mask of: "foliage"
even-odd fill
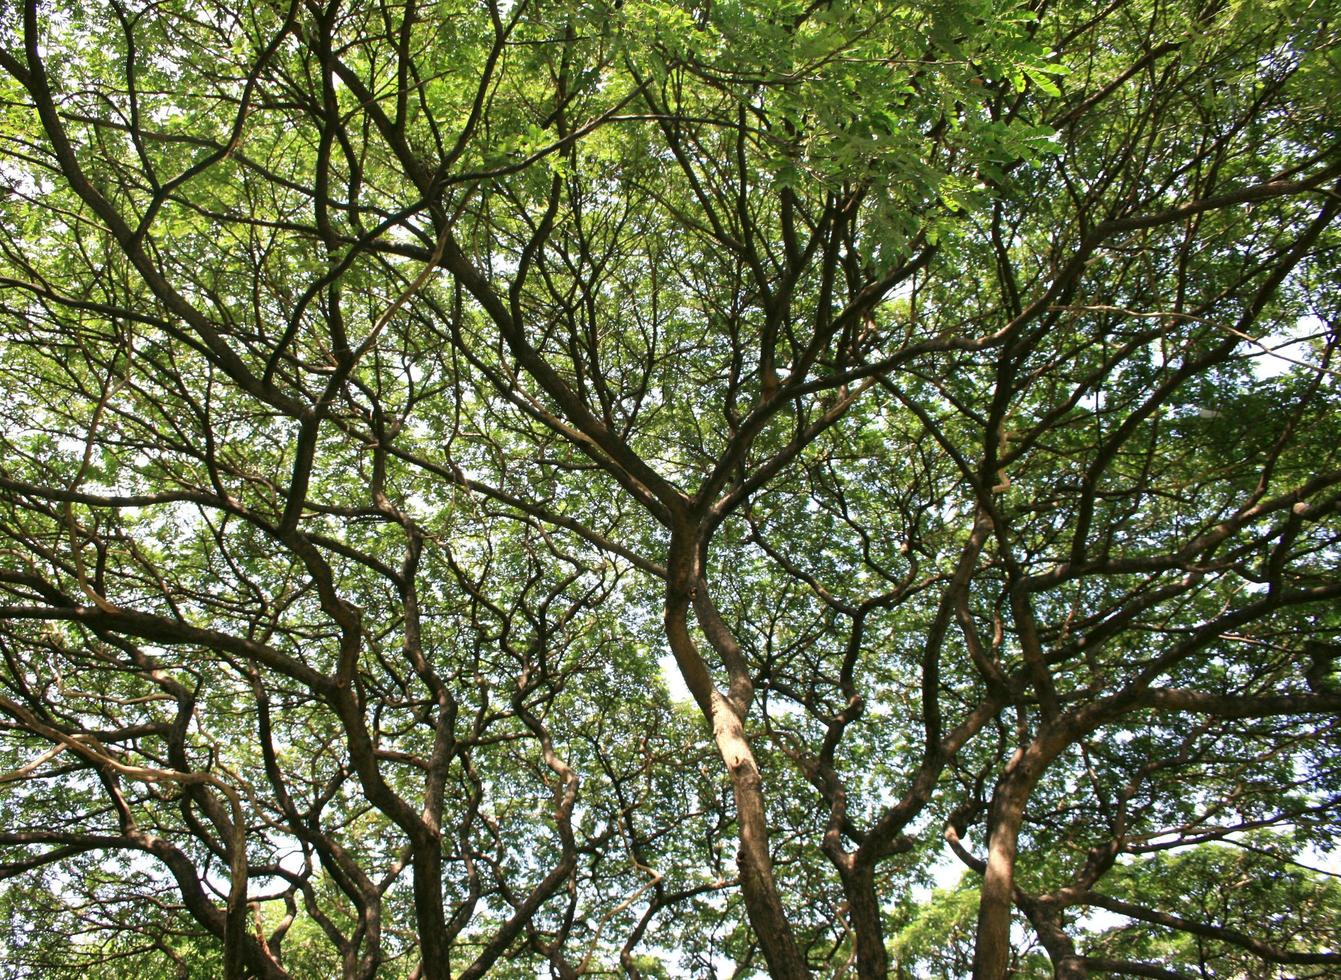
[[[1290,854],[1294,842],[1256,835],[1236,846],[1212,845],[1183,853],[1161,853],[1118,868],[1107,886],[1116,899],[1158,910],[1185,920],[1216,923],[1219,928],[1196,934],[1137,919],[1124,926],[1108,928],[1091,940],[1090,947],[1101,954],[1158,961],[1179,969],[1218,977],[1273,978],[1290,976],[1298,969],[1259,955],[1232,940],[1248,934],[1268,947],[1319,954],[1338,949],[1338,924],[1341,920],[1341,887],[1334,878],[1304,867],[1279,865],[1280,854]]]
[[[16,975],[299,977],[765,976],[1336,976],[1335,890],[1293,862],[1336,847],[1341,788],[1341,387],[1338,382],[1341,49],[1331,0],[800,2],[796,0],[447,0],[437,3],[0,2],[0,871],[6,969]],[[925,898],[945,841],[969,877]]]
[[[892,975],[903,980],[915,977],[952,977],[970,975],[973,966],[975,922],[979,901],[978,884],[971,872],[966,872],[952,889],[935,889],[928,895],[917,896],[904,903],[895,916],[897,931],[892,933],[891,949]],[[1007,968],[1007,976],[1018,980],[1051,977],[1054,969],[1036,942],[1023,942],[1013,949]]]

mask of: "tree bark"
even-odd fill
[[[989,837],[987,865],[981,890],[973,971],[973,980],[1005,980],[1009,963],[1011,915],[1014,903],[1013,873],[1016,856],[1019,830],[1032,781],[1026,782],[1018,769],[999,784],[994,796],[989,817]]]
[[[866,862],[852,861],[851,868],[841,871],[843,888],[848,907],[849,923],[854,935],[857,973],[861,980],[884,980],[889,974],[889,960],[880,919],[879,903],[874,883],[874,867]]]
[[[416,922],[420,948],[422,976],[425,980],[450,980],[450,961],[443,908],[441,880],[441,843],[435,839],[433,846],[415,846],[412,860]]]
[[[1052,963],[1056,980],[1089,980],[1090,972],[1085,958],[1078,954],[1071,938],[1062,927],[1059,907],[1055,904],[1030,899],[1022,900],[1022,906]]]
[[[699,577],[697,536],[678,527],[672,537],[664,624],[671,649],[684,680],[709,725],[731,781],[737,818],[739,846],[737,858],[742,893],[749,921],[766,959],[770,976],[779,980],[803,980],[811,975],[788,921],[779,895],[771,861],[762,779],[744,727],[743,715],[715,685],[688,628],[688,612]]]

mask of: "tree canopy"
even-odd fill
[[[1341,892],[1327,864],[1341,833],[1341,175],[1339,10],[1331,0],[436,0],[80,0],[0,0],[0,949],[4,976],[169,978],[731,976],[1341,977]],[[932,891],[948,857],[965,872],[959,886]]]

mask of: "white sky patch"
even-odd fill
[[[1306,316],[1299,319],[1292,330],[1280,333],[1266,335],[1251,341],[1254,349],[1247,354],[1252,360],[1254,375],[1260,380],[1273,378],[1300,366],[1317,370],[1318,357],[1310,342],[1327,333],[1327,326],[1318,317]]]
[[[668,653],[657,660],[661,676],[666,686],[671,702],[682,703],[691,701],[692,697],[682,677],[672,654]]]

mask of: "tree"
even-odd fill
[[[1249,837],[1242,848],[1214,845],[1178,855],[1158,854],[1141,863],[1122,868],[1110,885],[1117,894],[1099,905],[1130,916],[1129,926],[1107,930],[1094,941],[1096,947],[1157,959],[1170,965],[1215,976],[1281,977],[1292,964],[1324,964],[1322,956],[1297,957],[1281,952],[1292,948],[1335,949],[1341,888],[1334,879],[1302,867],[1280,867],[1281,848],[1291,844],[1268,837]],[[1160,931],[1161,920],[1182,927]]]
[[[1000,979],[1044,949],[1055,975],[1186,976],[1181,935],[1211,937],[1233,962],[1292,963],[1335,974],[1341,955],[1320,927],[1284,933],[1211,903],[1189,909],[1161,885],[1170,863],[1209,888],[1225,843],[1277,830],[1258,867],[1318,915],[1336,903],[1324,884],[1274,869],[1337,842],[1341,631],[1337,259],[1336,10],[1319,3],[947,0],[937,4],[468,2],[223,4],[200,0],[42,7],[28,0],[0,18],[5,125],[0,141],[0,432],[1,872],[10,882],[10,963],[56,977],[150,958],[173,975],[411,977],[705,973],[886,976],[917,883],[945,837],[976,882],[973,975]],[[1110,938],[1085,911],[1097,907],[1167,938]],[[691,703],[672,703],[659,663],[670,662]],[[22,936],[39,921],[57,941]]]

